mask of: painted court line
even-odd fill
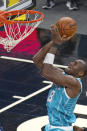
[[[41,128],[49,123],[49,122],[48,118],[49,120],[48,116],[39,116],[41,117],[34,118],[21,123],[17,128],[17,131],[24,131],[25,128],[25,131],[32,131],[36,130],[37,131],[41,131]],[[80,127],[87,127],[87,119],[81,118],[77,118],[75,123],[73,123],[73,126],[76,125]]]
[[[17,95],[13,96],[13,98],[21,99],[25,97],[19,96],[15,96]],[[48,81],[43,81],[42,83],[48,84],[52,84],[52,82]]]
[[[52,84],[51,84],[47,86],[29,95],[25,97],[24,97],[21,99],[5,107],[1,109],[0,108],[0,113],[1,113],[19,104],[25,101],[26,100],[27,100],[32,97],[40,93],[41,93],[46,90],[50,88]]]
[[[32,63],[34,62],[32,60],[22,59],[10,57],[4,56],[0,56],[0,58],[10,60],[23,62]],[[65,68],[69,67],[67,66],[61,65],[53,64],[55,67]]]
[[[15,98],[19,98],[19,100],[1,109],[0,108],[0,113],[1,113],[19,104],[25,101],[26,100],[27,100],[32,97],[39,94],[40,93],[41,93],[46,90],[50,88],[51,86],[53,84],[48,82],[49,85],[31,94],[25,97],[17,96],[15,96]],[[17,61],[24,62],[33,63],[33,61],[32,60],[28,60],[16,58],[4,56],[1,56],[0,58],[5,59]],[[60,65],[53,65],[55,66],[63,68],[66,68],[66,66]]]
[[[75,113],[85,115],[87,116],[87,106],[86,105],[82,105],[76,104],[76,106],[74,112]]]
[[[52,83],[53,82],[47,81],[43,81],[43,83],[48,83],[49,85],[33,93],[29,95],[24,97],[18,96],[12,96],[15,98],[21,99],[17,101],[1,109],[0,108],[0,113],[1,113],[19,104],[25,101],[26,100],[27,100],[32,97],[39,94],[39,93],[43,93],[41,92],[45,91],[51,87]],[[82,105],[78,105],[77,103],[75,110],[75,113],[86,115],[87,115],[87,111],[86,113],[87,109],[87,106]],[[31,60],[20,59],[11,57],[1,56],[0,58],[5,59],[18,61],[32,63],[34,62]],[[67,66],[59,65],[55,65],[54,63],[54,66],[62,68],[67,68]]]
[[[17,96],[13,96],[13,98],[21,99],[25,97]]]

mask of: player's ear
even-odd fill
[[[81,71],[77,74],[81,77],[84,76],[84,72],[82,71]]]

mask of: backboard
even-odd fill
[[[33,9],[34,8],[36,4],[36,0],[0,0],[0,10],[10,11],[14,10],[27,9]]]

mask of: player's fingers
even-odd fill
[[[51,27],[51,32],[54,39],[61,41],[62,40],[58,29],[56,28],[54,24],[51,24],[50,29]]]
[[[60,39],[62,40],[62,38],[59,32],[59,30],[56,26],[56,31]]]
[[[53,24],[51,24],[50,27],[51,32],[56,32],[55,25]]]
[[[52,24],[50,27],[50,30],[53,37],[56,37],[57,34],[56,30],[55,25]]]
[[[63,41],[66,41],[70,39],[71,37],[72,36],[68,37],[66,36],[68,35],[63,35],[62,38]]]
[[[56,28],[54,24],[51,24],[50,29],[51,27],[51,31],[54,33],[58,33],[56,34],[60,36],[60,34],[58,28]]]

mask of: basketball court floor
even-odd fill
[[[49,88],[51,87],[52,83],[41,76],[40,75],[39,70],[33,63],[32,58],[36,52],[48,42],[50,41],[51,37],[51,35],[49,30],[44,24],[44,28],[42,22],[41,25],[37,28],[35,30],[32,34],[25,39],[19,44],[9,52],[6,51],[0,43],[0,121],[4,129],[4,131],[41,131],[41,128],[48,123],[48,120],[46,108],[45,104]],[[87,58],[87,35],[85,34],[81,34],[79,31],[71,40],[66,43],[63,44],[57,53],[55,60],[55,66],[58,66],[63,65],[62,68],[64,68],[68,63],[69,62],[77,58]],[[87,127],[87,87],[86,89],[87,81],[87,77],[86,77],[82,79],[83,83],[83,92],[80,97],[74,112],[75,112],[77,119],[76,123],[75,124],[82,127]],[[22,3],[18,3],[17,0],[15,4],[9,3],[10,4],[4,3],[2,0],[2,4],[1,8],[4,10],[13,10],[18,8],[22,9],[26,9],[26,2],[30,2],[28,3],[27,4],[29,9],[33,9],[35,6],[36,1],[30,0],[23,0]],[[0,36],[4,36],[5,32],[2,27],[1,29],[0,27]],[[39,8],[38,9],[38,4],[36,10],[40,10],[45,13],[47,12],[43,10]]]

